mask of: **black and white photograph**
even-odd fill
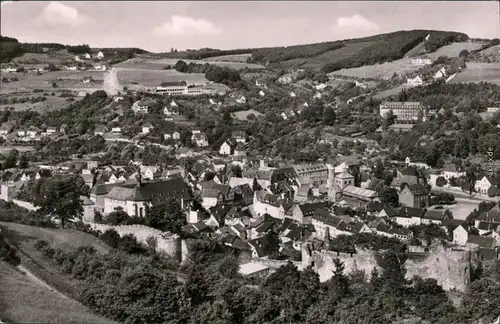
[[[500,0],[448,1],[32,1],[0,1],[0,324],[500,324]]]

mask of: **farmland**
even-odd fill
[[[468,62],[466,69],[459,73],[450,81],[451,83],[468,82],[489,82],[495,84],[500,85],[500,63],[476,63]]]
[[[476,50],[480,48],[485,44],[479,43],[451,43],[453,44],[446,45],[440,48],[435,52],[427,54],[428,57],[432,59],[437,59],[439,56],[458,57],[460,52],[465,49],[469,51]]]
[[[425,46],[425,41],[416,46],[404,55],[408,58],[416,57],[420,55],[424,54],[427,52]]]
[[[262,114],[259,112],[255,110],[251,109],[252,110],[242,111],[238,111],[233,113],[235,118],[242,121],[246,121],[248,116],[252,114],[253,114],[257,117],[261,116]]]
[[[385,99],[385,98],[397,95],[404,89],[406,89],[410,87],[405,84],[399,86],[388,90],[382,91],[374,95],[373,96],[374,99]]]
[[[255,69],[264,69],[263,65],[246,63],[246,57],[243,61],[243,55],[248,58],[248,54],[243,54],[241,55],[235,55],[221,56],[199,60],[182,59],[185,63],[206,64],[212,64],[223,67],[227,67],[238,70],[246,68]],[[131,59],[114,66],[126,68],[143,69],[164,70],[167,65],[173,66],[181,59],[175,58],[164,58],[160,59],[154,58],[148,55],[144,55],[137,58]],[[214,59],[221,58],[221,61]],[[234,62],[230,60],[236,58]]]
[[[210,62],[231,62],[242,63],[246,63],[248,58],[251,57],[251,54],[237,54],[233,55],[229,55],[217,56],[203,59],[203,61]]]
[[[499,55],[500,53],[500,45],[496,45],[488,48],[480,52],[481,54],[490,55]]]
[[[14,58],[13,61],[18,64],[47,64],[51,63],[57,65],[61,64],[66,61],[74,60],[74,55],[69,53],[66,51],[53,51],[55,52],[43,53],[26,53],[19,57]]]
[[[174,70],[161,70],[125,68],[117,68],[117,77],[121,86],[126,86],[130,88],[134,88],[134,85],[147,86],[145,87],[158,86],[161,82],[178,81],[185,81],[189,84],[194,84],[201,85],[206,83],[207,81],[204,74],[194,73],[187,74],[178,72]]]
[[[411,64],[411,59],[406,58],[402,59],[396,60],[395,61],[372,65],[367,65],[355,68],[343,69],[334,72],[329,75],[340,75],[357,78],[381,78],[388,79],[392,77],[394,73],[401,75],[417,70],[419,67]]]

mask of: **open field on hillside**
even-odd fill
[[[62,296],[33,281],[26,275],[17,270],[7,263],[0,261],[0,303],[0,311],[3,320],[18,323],[114,323],[114,322],[92,314],[86,307],[76,301]]]
[[[331,73],[330,75],[341,75],[350,77],[361,78],[378,78],[389,79],[396,73],[399,75],[404,75],[409,72],[416,71],[419,67],[411,64],[411,59],[406,58],[380,64],[372,65],[368,65],[360,67],[355,68],[343,69]]]
[[[67,107],[72,103],[67,100],[69,98],[63,98],[59,97],[59,92],[54,96],[46,96],[47,100],[42,102],[34,103],[28,103],[30,102],[22,103],[4,105],[0,105],[2,109],[8,108],[12,108],[16,111],[23,111],[30,110],[42,112],[59,110]],[[81,98],[74,98],[76,102]],[[34,94],[30,94],[27,96],[31,96]]]
[[[425,45],[425,41],[419,44],[405,54],[405,57],[408,58],[416,57],[422,54],[426,53]]]
[[[497,55],[500,54],[500,45],[496,45],[486,49],[480,52],[482,54],[488,55],[497,54]]]
[[[281,62],[285,66],[299,66],[303,68],[317,68],[326,63],[338,62],[356,55],[360,51],[364,48],[373,44],[373,42],[362,42],[349,44],[341,48],[331,51],[325,53],[318,56],[306,59],[298,59]]]
[[[45,228],[14,223],[6,222],[0,222],[0,227],[5,235],[11,243],[22,249],[26,253],[28,251],[35,250],[32,243],[39,239],[46,240],[51,244],[65,250],[69,251],[75,248],[86,245],[92,245],[99,253],[106,253],[109,251],[109,247],[103,242],[92,235],[72,229],[59,229]]]
[[[253,114],[258,117],[259,117],[263,114],[255,110],[252,109],[245,111],[238,111],[233,113],[234,117],[242,121],[246,121],[248,116],[252,114]]]
[[[500,63],[477,63],[469,62],[466,69],[456,75],[449,83],[468,82],[474,82],[474,83],[483,81],[492,83],[500,85]]]
[[[264,67],[263,65],[237,62],[219,61],[197,60],[182,60],[188,63],[204,64],[208,63],[223,67],[227,67],[238,70],[243,68],[258,69],[263,69]],[[167,65],[175,65],[178,59],[165,58],[166,59],[152,60],[149,62],[151,63]]]
[[[113,67],[126,68],[143,69],[160,70],[164,70],[167,65],[173,66],[181,59],[173,58],[166,58],[158,59],[149,57],[145,55],[137,58],[134,58],[118,64]],[[217,65],[223,67],[227,67],[239,70],[245,68],[245,67],[253,69],[263,69],[264,66],[257,64],[252,64],[246,63],[246,57],[242,63],[242,55],[227,55],[229,56],[224,56],[209,58],[202,60],[196,60],[182,59],[185,63],[205,64],[207,63]],[[237,58],[236,61],[230,61],[231,58]],[[222,58],[222,61],[214,60],[217,58]],[[248,54],[241,54],[248,56]]]
[[[203,61],[212,62],[231,62],[242,63],[246,63],[248,58],[252,56],[251,55],[250,53],[248,54],[244,54],[226,55],[213,57],[204,59]]]
[[[36,89],[40,89],[48,91],[53,91],[58,89],[89,88],[97,87],[95,84],[83,84],[80,80],[85,77],[91,77],[99,83],[104,77],[104,73],[96,71],[55,71],[42,74],[43,75],[28,75],[24,76],[22,73],[11,73],[4,75],[9,79],[15,77],[19,79],[18,81],[3,83],[1,88],[0,93],[9,93],[24,90],[28,91]],[[57,89],[52,86],[53,81],[57,84]]]
[[[469,50],[467,51],[476,50],[480,48],[485,44],[479,43],[454,43],[447,45],[440,48],[435,52],[427,54],[428,57],[432,59],[437,59],[439,56],[458,57],[459,53],[464,49]]]
[[[403,89],[408,89],[409,87],[405,84],[404,84],[397,87],[387,90],[379,92],[374,95],[373,96],[374,99],[385,99],[385,98],[399,94]]]
[[[66,51],[53,51],[55,52],[43,53],[26,53],[19,57],[13,59],[14,62],[20,64],[47,64],[51,63],[57,65],[69,60],[74,60],[74,55],[69,53]]]
[[[148,87],[157,86],[162,82],[177,81],[186,81],[186,83],[200,85],[205,84],[207,81],[204,74],[191,73],[189,74],[181,73],[174,70],[159,70],[123,68],[117,68],[117,77],[121,86],[128,86],[135,83]]]

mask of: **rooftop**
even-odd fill
[[[249,263],[248,263],[240,265],[240,269],[239,272],[243,275],[248,275],[259,272],[265,270],[269,269],[269,267],[262,263],[255,262],[251,262]]]

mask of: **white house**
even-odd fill
[[[103,59],[104,57],[104,55],[100,50],[97,55],[98,60],[99,59]]]
[[[75,66],[66,66],[66,70],[71,71],[77,71],[77,67]]]
[[[487,194],[487,193],[489,189],[493,184],[494,182],[492,178],[488,176],[483,176],[481,179],[476,181],[475,186],[475,190],[480,194]]]
[[[421,77],[419,76],[414,77],[416,78],[408,78],[407,81],[407,85],[414,86],[419,86],[423,85],[423,81]]]
[[[178,116],[179,114],[176,108],[170,108],[166,106],[165,106],[163,110],[163,114],[167,117],[169,117]],[[176,106],[171,106],[174,107],[178,107]]]
[[[89,53],[85,53],[87,54],[84,54],[85,59],[91,59],[91,55]]]
[[[305,107],[309,107],[308,103],[306,102],[304,102],[303,106]]]
[[[290,96],[292,97],[296,97],[296,94],[292,91],[291,93],[290,91]]]
[[[102,64],[97,64],[99,65],[95,65],[94,68],[97,71],[106,71],[107,69],[106,65]]]
[[[487,110],[488,113],[495,113],[500,111],[500,107],[488,107]]]
[[[121,133],[121,128],[119,127],[113,127],[111,130],[112,133]]]
[[[282,112],[281,115],[281,117],[285,120],[289,119],[288,118],[285,112]]]
[[[21,129],[17,131],[17,135],[18,137],[22,137],[26,136],[26,131],[23,129]]]
[[[447,74],[446,75],[446,70],[443,66],[439,71],[437,71],[433,78],[435,79],[433,80],[437,80],[442,78],[446,76]]]
[[[107,128],[103,125],[98,125],[95,127],[94,134],[94,135],[98,135],[102,136],[107,132]]]
[[[461,225],[459,226],[453,230],[453,243],[457,245],[464,246],[466,245],[468,238],[469,233],[463,225]]]
[[[147,123],[142,126],[142,134],[149,134],[152,129],[153,129],[153,125],[151,123]]]
[[[139,101],[134,102],[134,103],[132,106],[132,110],[137,114],[147,114],[148,112],[148,105],[144,103],[139,100]]]
[[[312,97],[315,99],[321,99],[322,98],[322,94],[320,92],[316,92],[314,96]]]
[[[180,140],[180,133],[178,132],[173,132],[172,135],[172,139],[175,140]]]
[[[265,92],[261,90],[259,93],[260,96],[263,97],[265,96]]]
[[[171,107],[178,107],[177,103],[173,100],[172,100],[170,104]]]
[[[466,172],[460,168],[453,164],[449,164],[451,165],[445,165],[442,170],[442,176],[447,180],[449,180],[454,177],[454,178],[458,178],[457,179],[462,176],[465,176]]]
[[[246,100],[245,96],[241,95],[243,96],[240,96],[240,97],[236,99],[236,102],[240,104],[245,104],[247,100]]]
[[[80,58],[77,54],[74,58],[74,60],[78,62],[79,60],[80,62]]]
[[[428,58],[417,58],[412,60],[412,65],[422,66],[427,65],[428,65],[432,64],[432,60]]]
[[[211,105],[217,105],[217,103],[211,98],[210,97],[209,102]]]
[[[196,146],[201,147],[206,147],[209,145],[207,136],[206,135],[206,134],[199,131],[193,131],[192,133],[191,140]]]
[[[319,91],[324,89],[328,86],[326,84],[322,83],[317,85],[316,84],[315,89]]]
[[[231,153],[234,147],[234,145],[231,141],[227,140],[220,146],[219,153],[221,155],[231,155]]]

